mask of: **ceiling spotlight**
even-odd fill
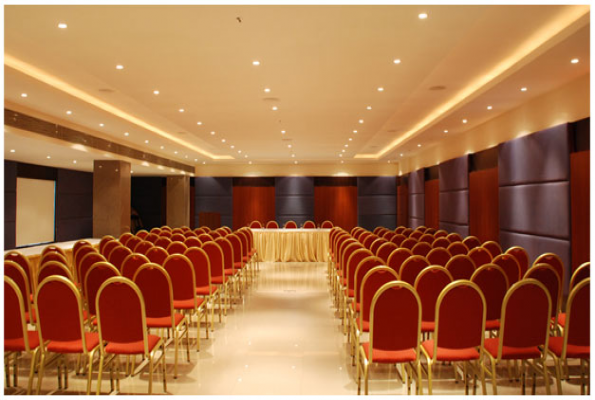
[[[249,161],[248,165],[249,163],[251,166],[252,162],[253,161]]]
[[[187,155],[184,157],[187,159],[190,157]]]
[[[71,115],[73,113],[71,112],[73,111],[70,110],[66,111],[67,116],[68,115]]]
[[[230,148],[233,149],[236,147],[233,145],[231,145]]]
[[[356,134],[359,132],[357,130],[353,130],[353,133]]]
[[[132,174],[135,172],[132,170],[129,172]]]
[[[384,91],[384,88],[383,87],[379,87],[376,89],[380,92]]]
[[[102,123],[99,124],[100,127],[104,127],[104,124]]]
[[[573,64],[575,64],[579,63],[579,59],[577,58],[575,58],[571,60],[572,65]]]
[[[206,161],[203,161],[202,164],[205,165],[206,165]]]
[[[49,155],[45,158],[50,159],[51,157]]]
[[[395,64],[400,64],[401,62],[401,60],[399,59],[394,59],[393,62]]]
[[[348,141],[352,141],[353,139],[352,138],[348,138]]]
[[[129,136],[129,132],[125,132],[124,135],[125,136]]]
[[[248,155],[246,154],[243,156],[246,158],[248,158]]]
[[[418,144],[417,147],[421,147],[421,144]]]
[[[443,132],[446,133],[450,132],[449,131],[445,129]]]
[[[28,97],[27,93],[21,93],[21,97],[25,98]]]
[[[347,144],[345,144],[344,147],[346,147],[346,148],[350,146]]]
[[[527,91],[527,87],[522,87],[520,90],[524,92]]]
[[[424,20],[422,19],[426,19],[428,18],[428,14],[426,13],[420,13],[418,16],[418,18]]]
[[[342,153],[345,153],[347,151],[344,149],[342,149]]]
[[[145,140],[145,144],[148,144],[149,142],[149,140]]]
[[[76,164],[77,162],[77,160],[73,160],[73,164]]]
[[[155,95],[159,95],[160,93],[160,91],[158,90],[154,90],[153,93]]]
[[[65,23],[59,23],[58,26],[58,28],[62,29],[66,29],[67,28],[67,24]]]
[[[175,153],[177,156],[178,152],[179,151],[174,151],[174,155]]]
[[[487,110],[492,110],[493,107],[490,105],[491,106],[487,106]]]
[[[260,64],[260,62],[256,60],[251,63],[255,66],[259,66]]]
[[[463,119],[462,122],[464,124],[465,124],[469,121],[467,119]]]
[[[199,159],[194,159],[194,162],[197,162],[198,160]]]
[[[120,64],[118,64],[117,66],[116,64],[116,69],[120,70],[124,69],[124,66]]]
[[[164,148],[163,144],[161,147],[160,145],[160,149],[163,150]]]
[[[366,109],[368,110],[372,110],[372,107],[371,106],[367,106]]]
[[[215,135],[216,132],[215,131],[211,131],[210,133],[211,135]]]
[[[345,162],[342,160],[339,162],[342,164]]]
[[[226,142],[226,139],[222,139],[221,142],[224,143]]]
[[[287,131],[283,130],[282,129],[281,134],[285,134],[286,132]]]
[[[294,160],[294,164],[298,164],[298,163],[297,159],[295,162]]]
[[[295,158],[295,154],[291,154],[291,157],[294,158]]]
[[[273,106],[272,109],[273,111],[277,111],[278,109],[278,107],[277,106]]]
[[[400,157],[403,157],[403,153],[400,153]]]
[[[359,122],[361,124],[365,123],[364,122],[364,120],[363,119],[359,119],[358,123]]]
[[[269,88],[265,88],[264,91],[266,93],[268,93],[272,90]]]
[[[15,153],[17,151],[15,149],[11,149],[10,151],[11,153]]]
[[[180,110],[179,108],[179,112],[182,113],[185,111],[182,107]]]
[[[343,157],[343,156],[342,152],[340,155],[339,153],[339,157]]]
[[[199,121],[198,120],[197,125],[201,126],[199,125],[202,125],[202,123],[203,122]]]
[[[290,144],[287,145],[288,148],[292,148],[292,145]]]
[[[241,154],[242,152],[242,150],[238,150],[238,154]]]

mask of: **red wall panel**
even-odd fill
[[[570,162],[571,171],[570,184],[571,218],[571,249],[572,271],[581,264],[589,260],[590,254],[590,151],[580,151],[582,152],[571,153]]]
[[[357,225],[357,186],[316,186],[314,193],[314,214],[316,223],[321,223],[325,220],[331,220],[335,226],[339,226],[347,230],[350,230]]]
[[[233,186],[233,229],[235,230],[247,225],[254,220],[260,220],[264,225],[267,221],[275,219],[275,186],[269,186],[253,187],[251,186]]]
[[[499,242],[499,196],[498,167],[494,168],[471,172],[469,175],[469,234],[478,237],[482,242],[490,240]]]
[[[408,226],[408,185],[401,185],[397,187],[397,226]]]
[[[439,229],[439,179],[434,179],[425,182],[425,196],[424,201],[425,223],[425,227]]]

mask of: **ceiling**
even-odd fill
[[[395,161],[434,146],[570,81],[590,72],[589,6],[403,6],[5,6],[5,106],[201,169],[203,165],[289,164],[362,163]],[[51,140],[5,126],[5,159],[91,171],[93,159],[123,158]],[[134,173],[142,175],[181,173],[130,159]]]

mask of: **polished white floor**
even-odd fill
[[[330,296],[325,263],[261,263],[257,279],[245,294],[243,304],[236,304],[221,323],[216,322],[215,330],[207,341],[201,328],[201,350],[197,353],[192,340],[190,363],[186,361],[185,353],[180,351],[179,378],[173,380],[173,344],[168,347],[167,362],[167,394],[186,395],[356,395],[355,367],[351,365],[348,348]],[[379,366],[371,369],[370,380],[370,394],[407,394],[406,388],[401,383],[395,367]],[[47,370],[43,382],[42,394],[83,395],[87,377],[75,375],[71,363],[68,390],[57,391],[56,369],[52,366]],[[435,369],[434,394],[464,395],[463,383],[454,384],[451,366],[440,366]],[[121,377],[120,394],[147,394],[148,373],[141,373],[131,378]],[[500,369],[498,383],[498,395],[516,395],[521,393],[520,383],[508,380],[505,369]],[[581,393],[577,378],[563,384],[564,395]],[[19,387],[26,385],[28,358],[21,362]],[[161,374],[155,374],[153,394],[164,394]],[[109,379],[104,375],[102,395],[109,392]],[[537,394],[545,394],[544,383],[537,379]],[[20,394],[23,390],[7,388],[5,394]],[[423,377],[424,394],[427,394],[427,380]],[[553,378],[551,384],[552,394],[557,393]],[[489,379],[487,385],[488,394],[493,394]],[[96,371],[93,378],[93,391],[96,387]],[[527,394],[532,381],[528,380]],[[192,329],[191,336],[197,333]]]

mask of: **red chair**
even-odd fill
[[[149,233],[147,230],[142,229],[137,232],[136,231],[136,236],[144,240],[145,240]]]
[[[184,242],[186,238],[183,233],[176,233],[172,235],[171,240],[174,242]]]
[[[444,237],[438,237],[432,241],[432,248],[442,248],[447,249],[451,244],[449,240]],[[460,242],[456,242],[454,243],[458,243]]]
[[[364,375],[365,394],[368,395],[368,370],[371,363],[395,364],[402,363],[407,365],[409,370],[408,379],[408,395],[411,391],[410,384],[410,376],[415,374],[417,393],[421,395],[423,390],[421,384],[420,345],[420,333],[421,305],[420,298],[412,287],[406,283],[398,281],[384,284],[375,294],[371,304],[369,342],[362,343],[360,347],[357,372],[358,395],[361,391],[361,373]]]
[[[461,255],[467,255],[469,251],[469,250],[465,244],[461,242],[452,242],[447,248],[447,249],[452,256]]]
[[[544,263],[540,263],[535,265],[527,271],[523,279],[527,279],[531,278],[536,280],[543,284],[547,288],[551,301],[551,318],[553,323],[556,324],[561,305],[562,295],[562,289],[559,277],[556,271],[548,264]]]
[[[392,238],[397,235],[395,232],[388,230],[387,231],[383,233],[382,238],[386,239],[387,241],[391,241]]]
[[[205,233],[207,233],[211,232],[211,228],[207,226],[203,226],[201,227]]]
[[[539,282],[533,279],[527,279],[518,282],[511,287],[506,295],[502,306],[501,323],[498,337],[486,339],[484,341],[484,353],[488,358],[491,365],[491,370],[486,368],[492,379],[493,394],[497,396],[496,367],[500,360],[521,360],[524,365],[529,360],[534,360],[530,365],[534,372],[542,374],[545,381],[546,393],[550,394],[549,376],[545,364],[548,345],[551,308],[551,301],[547,289]],[[522,394],[525,394],[525,373],[522,373]],[[533,386],[533,394],[535,394],[535,386]],[[545,349],[542,354],[540,348]]]
[[[397,234],[401,234],[406,228],[404,226],[400,226],[396,228],[395,229],[395,233]]]
[[[230,241],[224,238],[218,238],[214,241],[221,248],[223,255],[224,274],[226,275],[226,279],[232,290],[228,293],[230,297],[229,301],[230,307],[233,303],[232,297],[236,294],[240,300],[242,290],[241,286],[240,275],[241,269],[236,269],[235,264],[233,247]]]
[[[396,233],[393,237],[392,237],[390,241],[398,246],[402,246],[401,245],[407,238],[405,235]]]
[[[182,242],[180,241],[175,241],[171,243],[170,243],[166,249],[169,255],[176,254],[184,254],[188,247]]]
[[[199,234],[198,238],[203,244],[207,242],[213,241],[214,239],[211,235],[206,233],[201,233],[203,234]]]
[[[259,221],[252,221],[249,225],[250,228],[255,229],[262,229],[263,227],[262,223]]]
[[[128,240],[134,236],[133,234],[129,232],[126,232],[121,234],[118,240],[121,244],[125,246]]]
[[[74,254],[74,272],[75,270],[76,279],[79,283],[83,281],[81,279],[80,276],[80,268],[81,262],[84,257],[85,256],[90,253],[95,253],[99,254],[96,249],[90,246],[86,245],[79,248],[77,252],[75,256]]]
[[[184,242],[184,243],[188,248],[195,247],[199,247],[199,249],[202,245],[202,243],[199,238],[195,236],[190,236],[192,237],[187,237]]]
[[[173,234],[171,235],[178,234],[182,234],[184,233],[184,229],[180,228],[182,227],[178,227],[173,229],[172,229],[171,233]]]
[[[41,261],[39,263],[40,268],[42,266],[46,263],[51,261],[53,262],[57,262],[62,264],[65,266],[69,266],[66,257],[61,254],[62,253],[54,252],[47,252],[46,254],[41,257]]]
[[[405,239],[399,246],[407,249],[412,250],[414,246],[418,243],[416,239],[410,237],[410,238]]]
[[[113,264],[118,270],[121,270],[122,264],[125,258],[132,254],[132,251],[128,248],[124,246],[120,246],[113,249],[109,254],[107,258],[109,262]]]
[[[433,235],[431,234],[425,233],[419,238],[419,242],[424,242],[430,244],[431,246],[435,239]]]
[[[323,229],[329,229],[334,227],[333,223],[331,221],[327,220],[326,220],[322,222],[321,227]]]
[[[446,248],[436,247],[429,252],[426,257],[430,265],[436,265],[445,266],[451,258],[450,254]]]
[[[145,237],[145,240],[150,242],[154,245],[159,238],[159,235],[158,235],[154,233],[148,233],[150,234]]]
[[[456,255],[449,260],[445,265],[446,269],[450,272],[454,280],[458,280],[462,279],[466,280],[470,280],[472,276],[476,269],[475,264],[469,256],[465,255]]]
[[[386,243],[388,243],[388,241],[382,238],[377,238],[379,239],[374,240],[371,245],[369,250],[374,254],[376,255],[380,246]]]
[[[247,243],[242,240],[241,235],[241,231],[236,234],[233,233],[228,235],[225,239],[229,241],[232,247],[233,251],[233,255],[234,269],[239,271],[240,275],[240,278],[244,277],[244,287],[246,287],[248,283],[247,278],[247,260],[244,256],[243,248]]]
[[[81,239],[83,240],[79,240],[74,243],[72,250],[73,259],[75,258],[78,251],[81,247],[88,246],[93,247],[93,246],[89,241],[85,240]]]
[[[445,237],[449,234],[444,230],[440,229],[435,232],[434,235],[435,238]]]
[[[409,237],[409,236],[413,231],[413,229],[409,228],[405,228],[404,230],[400,232],[402,234],[407,237]]]
[[[149,374],[148,394],[152,394],[153,374],[161,360],[163,379],[163,389],[166,393],[165,344],[159,336],[148,334],[145,311],[145,305],[143,296],[137,285],[128,279],[121,277],[113,277],[104,282],[97,295],[97,313],[101,355],[99,371],[97,381],[97,395],[101,394],[101,384],[104,365],[113,367],[113,362],[121,355],[142,355],[144,359],[148,360]],[[161,348],[161,355],[156,360],[156,351]],[[119,391],[119,374],[116,374],[117,386]]]
[[[100,241],[99,246],[99,251],[102,255],[106,256],[105,251],[105,246],[109,243],[115,241],[117,242],[116,244],[112,244],[111,246],[120,245],[120,243],[116,241],[116,240],[113,236],[109,235],[104,235]]]
[[[355,271],[359,264],[365,259],[370,257],[374,257],[374,261],[380,265],[384,264],[382,260],[374,256],[372,252],[366,249],[360,247],[355,249],[349,256],[346,256],[345,269],[345,275],[346,283],[343,289],[342,298],[344,302],[342,306],[343,312],[343,323],[346,327],[351,319],[348,313],[349,305],[354,296],[355,289],[354,285],[355,279]],[[349,334],[350,330],[347,331]]]
[[[138,253],[133,253],[126,257],[123,262],[120,270],[122,276],[132,280],[137,270],[143,265],[151,262],[147,257],[142,254]]]
[[[78,290],[72,282],[61,276],[50,276],[42,281],[36,292],[35,301],[37,312],[39,339],[41,350],[41,357],[38,368],[37,396],[40,394],[45,367],[46,357],[49,353],[58,354],[58,388],[62,389],[62,366],[64,366],[64,389],[68,388],[67,370],[65,356],[67,354],[83,354],[87,359],[88,370],[87,375],[87,387],[86,394],[90,395],[93,364],[93,358],[100,344],[100,339],[97,333],[85,332],[83,313],[83,302]]]
[[[165,249],[161,247],[154,247],[150,249],[149,249],[145,255],[150,261],[150,262],[155,263],[159,265],[163,265],[163,263],[165,260],[169,255]]]
[[[590,277],[590,262],[585,262],[578,267],[574,272],[571,277],[569,290],[572,291],[575,286],[583,280]],[[566,323],[566,313],[560,312],[558,316],[558,325],[563,329]]]
[[[478,268],[485,264],[492,263],[492,257],[490,252],[484,248],[480,247],[476,247],[469,251],[468,256],[474,261],[476,268]]]
[[[518,263],[516,259],[513,255],[507,254],[501,254],[492,259],[491,263],[495,264],[501,267],[507,275],[508,280],[510,286],[517,282],[522,278],[521,271]]]
[[[377,226],[373,231],[374,234],[378,236],[380,236],[380,235],[379,231],[380,233],[383,229],[387,229],[381,226]]]
[[[481,247],[482,243],[481,242],[477,237],[473,236],[467,236],[466,238],[462,240],[463,244],[470,250],[477,247]]]
[[[448,284],[440,294],[436,303],[434,339],[423,341],[422,350],[427,360],[428,392],[432,396],[432,367],[437,361],[444,362],[463,362],[465,367],[468,362],[471,368],[463,368],[463,373],[465,380],[465,395],[469,394],[467,371],[472,370],[474,383],[479,374],[482,385],[482,394],[486,395],[485,375],[483,371],[480,358],[483,351],[486,311],[486,303],[480,287],[469,281],[462,280]],[[473,383],[473,395],[476,395],[476,387]],[[471,361],[475,361],[475,366],[471,365]]]
[[[417,242],[423,235],[424,231],[418,228],[412,232],[411,233],[409,236],[409,238],[415,239]]]
[[[279,229],[279,226],[277,222],[275,221],[268,221],[266,224],[265,228],[268,229]]]
[[[228,294],[229,289],[228,286],[228,280],[224,272],[224,256],[221,247],[213,241],[204,243],[202,249],[207,253],[210,263],[211,283],[218,287],[219,292],[225,301],[229,301]],[[223,309],[225,315],[226,315],[227,305]]]
[[[12,261],[4,261],[4,276],[10,278],[17,286],[21,294],[26,301],[24,305],[25,318],[27,323],[35,323],[36,321],[35,309],[32,305],[31,299],[31,289],[29,280],[23,268],[18,264]]]
[[[453,233],[455,232],[448,234],[446,237],[451,243],[456,242],[462,242],[463,240],[461,236],[457,233]]]
[[[215,300],[218,299],[219,305],[218,311],[219,313],[219,322],[221,322],[222,305],[220,293],[216,285],[213,284],[211,280],[211,268],[208,255],[203,249],[194,247],[195,248],[189,248],[184,254],[191,262],[194,269],[196,289],[196,295],[203,298],[207,304],[206,307],[210,304],[211,316],[211,331],[213,331]],[[209,339],[209,328],[207,324],[205,328],[206,338]]]
[[[377,256],[383,260],[385,264],[387,264],[390,254],[398,248],[399,247],[395,244],[391,242],[386,242],[382,244],[381,244],[378,249],[376,253]]]
[[[378,236],[377,236],[373,234],[369,234],[371,235],[367,235],[361,242],[367,249],[371,249],[371,247],[374,241],[378,239]]]
[[[129,248],[130,250],[135,251],[136,247],[140,243],[144,241],[141,237],[137,236],[131,236],[133,237],[129,238],[125,245],[125,246]]]
[[[97,321],[93,319],[97,315],[96,306],[96,299],[98,291],[104,282],[113,277],[121,276],[120,272],[111,264],[107,262],[99,262],[94,264],[93,264],[85,276],[85,280],[83,283],[83,295],[87,306],[86,308],[89,314],[88,319],[97,324]]]
[[[401,266],[398,275],[402,281],[406,282],[413,286],[417,277],[422,270],[430,265],[426,258],[422,256],[417,255],[413,255],[406,259]]]
[[[559,275],[562,288],[564,288],[565,279],[565,275],[564,273],[565,269],[562,261],[559,256],[553,253],[545,253],[541,255],[534,261],[533,266],[534,266],[540,263],[544,263],[548,264],[553,267],[558,274]]]
[[[298,227],[296,222],[291,220],[289,221],[287,221],[284,226],[285,229],[297,229]]]
[[[144,240],[136,245],[134,252],[137,253],[145,255],[148,251],[150,249],[154,247],[153,243],[147,240]]]
[[[548,344],[548,352],[554,360],[555,365],[557,389],[558,395],[563,395],[561,383],[562,375],[561,361],[565,362],[569,359],[580,359],[581,387],[581,395],[585,395],[585,386],[589,384],[589,389],[588,393],[590,394],[590,368],[585,368],[585,364],[589,367],[590,359],[590,276],[579,282],[571,289],[566,308],[566,312],[567,318],[563,336],[557,337],[550,337]],[[584,379],[586,370],[587,376],[587,380]]]
[[[29,284],[30,289],[36,288],[35,280],[36,276],[33,272],[30,264],[28,258],[18,251],[14,250],[9,250],[11,251],[6,252],[4,256],[4,261],[10,261],[14,262],[20,266],[26,274]],[[30,293],[33,294],[33,292]]]
[[[197,315],[197,340],[196,345],[197,353],[200,349],[200,342],[199,337],[201,316],[204,316],[207,329],[208,327],[208,313],[206,307],[207,304],[205,300],[196,296],[196,280],[192,263],[186,256],[179,254],[169,255],[162,267],[167,271],[171,279],[173,291],[173,308],[188,313],[190,326],[192,323],[192,315]]]
[[[60,276],[64,277],[73,283],[73,277],[71,271],[63,264],[59,262],[55,261],[48,261],[42,265],[38,272],[37,281],[37,287],[45,279],[51,276]]]
[[[429,243],[425,242],[419,242],[411,249],[413,254],[413,255],[417,255],[424,256],[424,257],[432,250],[432,246]]]
[[[453,281],[453,277],[444,267],[438,266],[430,266],[423,269],[416,278],[414,287],[421,301],[422,307],[422,317],[421,330],[422,334],[433,332],[435,328],[435,312],[437,299],[444,288]]]
[[[521,276],[524,276],[529,267],[529,257],[525,249],[521,247],[517,246],[513,246],[506,251],[505,254],[509,254],[514,256],[518,263],[521,271]]]
[[[171,240],[171,238],[173,235],[173,233],[171,231],[167,230],[162,230],[159,234],[160,238],[166,238]]]
[[[150,234],[154,234],[159,235],[161,233],[161,229],[157,227],[155,227],[150,230]]]
[[[411,251],[405,248],[398,248],[392,252],[389,256],[387,261],[387,265],[391,268],[398,274],[399,274],[402,265],[405,260],[412,256]]]
[[[26,353],[31,356],[29,377],[27,391],[27,395],[31,394],[33,382],[33,374],[38,361],[40,341],[38,331],[29,331],[27,328],[27,317],[26,315],[29,304],[28,295],[22,293],[19,288],[19,285],[8,276],[4,275],[4,349],[6,386],[10,388],[10,368],[11,364],[10,359],[13,358],[12,366],[13,370],[13,386],[18,387],[18,359],[21,353]],[[26,276],[18,264],[12,263],[20,269],[26,282]]]
[[[251,280],[254,273],[254,265],[258,266],[258,257],[256,249],[253,242],[253,232],[249,229],[240,229],[234,233],[241,239],[242,243],[242,262],[249,267],[252,265],[252,269]]]
[[[508,280],[505,272],[498,266],[494,264],[488,264],[476,269],[470,280],[477,285],[481,290],[486,301],[486,331],[495,331],[500,329],[500,320],[502,304],[508,290],[509,286]]]
[[[42,260],[45,255],[46,255],[50,253],[57,253],[61,255],[65,258],[66,258],[66,254],[63,248],[51,244],[46,246],[42,250],[41,254]]]
[[[496,258],[497,256],[502,254],[502,250],[500,246],[497,242],[493,241],[487,241],[483,243],[481,247],[482,247],[488,250],[491,254],[493,258]]]
[[[178,350],[182,336],[186,335],[186,343],[187,361],[190,362],[189,343],[189,329],[188,322],[185,316],[174,312],[172,282],[168,274],[161,266],[151,263],[147,263],[137,270],[133,280],[140,290],[143,295],[145,302],[146,324],[148,329],[170,329],[173,333],[175,358],[174,371],[174,379],[177,379],[178,373]],[[160,338],[165,342],[165,338]]]
[[[194,232],[192,230],[188,230],[184,232],[184,236],[187,238],[192,237],[197,237],[198,235]]]
[[[89,270],[95,263],[100,262],[107,262],[105,257],[99,253],[89,253],[82,258],[80,264],[79,269],[77,275],[78,275],[79,283],[81,290],[84,290],[84,284],[86,276]]]
[[[168,246],[172,243],[171,239],[167,237],[162,236],[153,244],[157,247],[162,247],[163,249],[167,249]]]

